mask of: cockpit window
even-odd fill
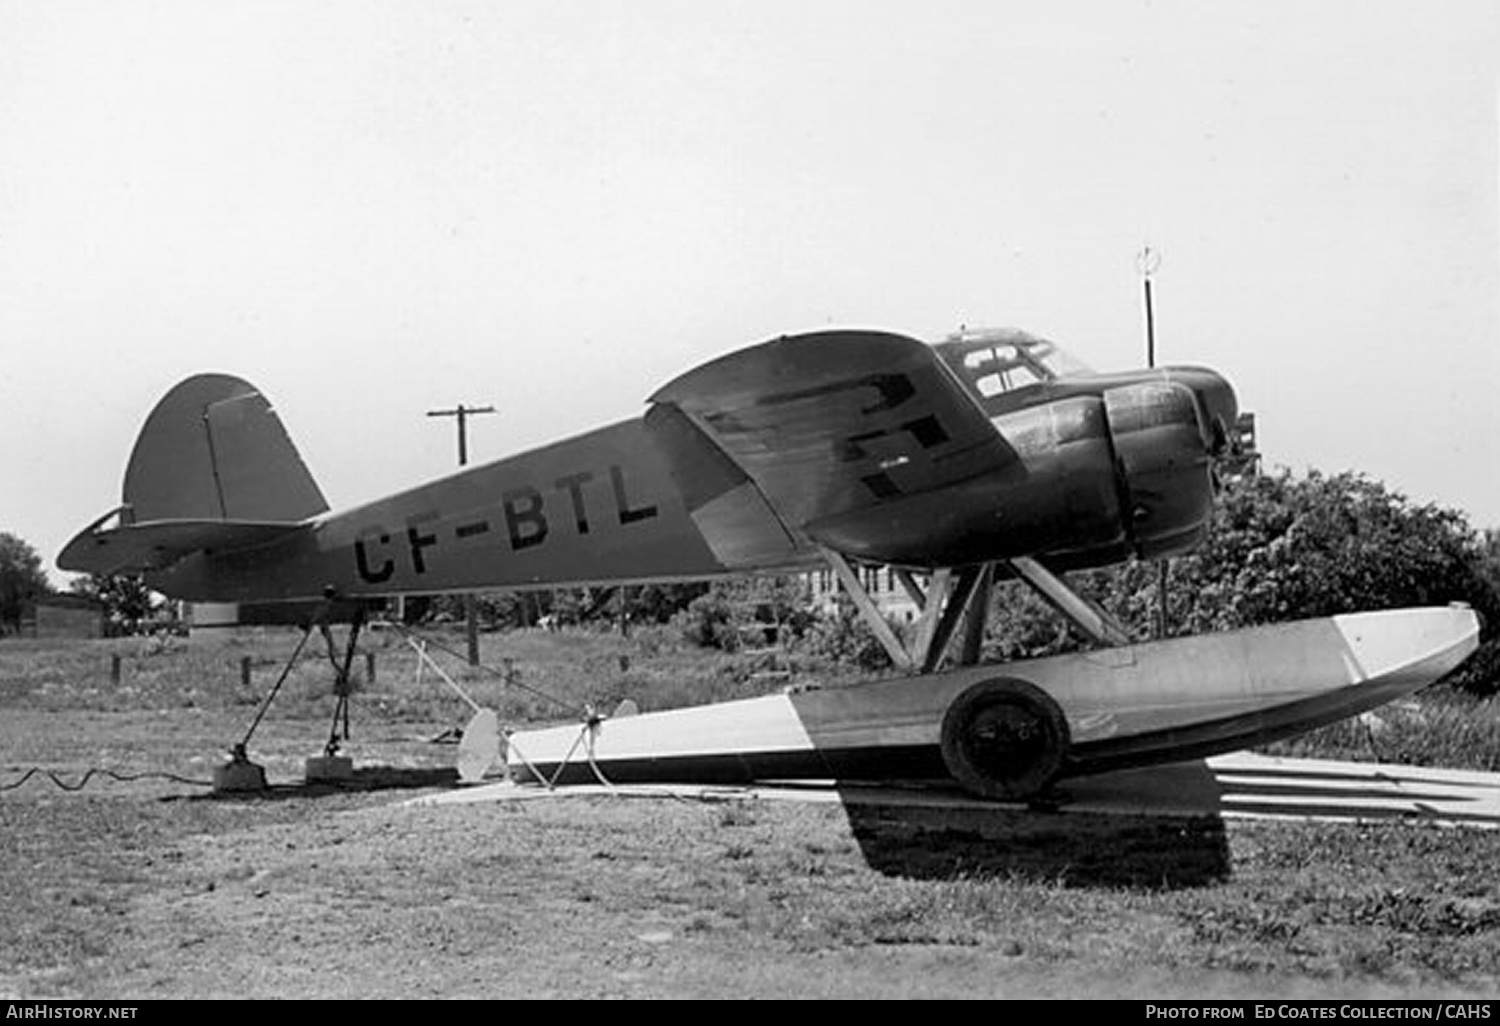
[[[1018,387],[1046,380],[1048,376],[1034,364],[1026,360],[1018,347],[1009,345],[976,350],[964,356],[964,364],[976,388],[987,397],[1010,391]]]
[[[1003,330],[956,334],[939,346],[948,362],[979,395],[988,398],[1026,386],[1050,381],[1060,377],[1092,373],[1088,367],[1050,341],[1017,331]]]

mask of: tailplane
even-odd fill
[[[127,465],[120,507],[73,538],[57,559],[62,570],[106,574],[161,570],[190,553],[207,550],[221,552],[266,545],[304,529],[302,522],[329,509],[327,503],[268,401],[255,387],[237,377],[205,373],[183,381],[163,397],[146,420]]]

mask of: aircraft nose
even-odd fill
[[[1229,452],[1238,415],[1238,400],[1232,385],[1221,375],[1207,368],[1192,367],[1188,368],[1173,368],[1169,373],[1171,380],[1189,387],[1193,392],[1198,405],[1205,434],[1204,443],[1211,455],[1222,456]]]

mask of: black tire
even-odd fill
[[[1064,711],[1050,695],[1030,683],[1015,678],[999,678],[978,682],[961,693],[950,705],[943,719],[940,752],[950,773],[969,791],[984,798],[1021,802],[1042,793],[1059,777],[1070,747],[1070,732]]]

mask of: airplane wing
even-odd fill
[[[754,484],[786,527],[818,539],[821,527],[858,516],[865,542],[878,542],[870,532],[911,530],[892,517],[887,526],[858,515],[1015,465],[1019,459],[930,346],[906,336],[878,331],[836,330],[783,337],[700,366],[665,385],[650,398],[657,408],[674,407],[700,429]]]

